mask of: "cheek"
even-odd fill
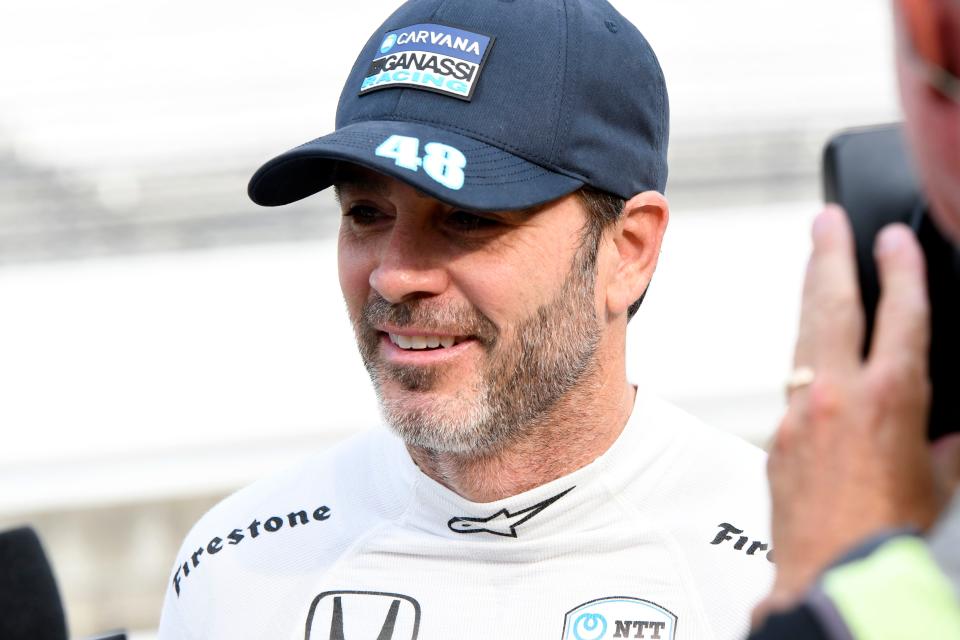
[[[928,198],[932,206],[932,212],[939,230],[960,247],[960,170],[941,167],[931,167],[926,177],[928,186],[927,192]]]
[[[372,261],[366,253],[346,242],[341,238],[338,248],[338,274],[341,290],[349,310],[351,317],[355,317],[368,299],[370,288],[369,281],[373,268]]]
[[[919,169],[927,196],[934,206],[934,212],[941,230],[951,235],[956,243],[960,238],[960,108],[953,102],[939,96],[929,89],[924,80],[908,64],[901,62],[899,66],[900,84],[904,111],[907,117],[906,127],[912,153]]]
[[[454,281],[469,303],[495,324],[501,330],[506,330],[520,322],[527,319],[541,307],[554,301],[569,274],[572,258],[564,248],[552,251],[546,249],[542,246],[522,248],[513,247],[511,252],[499,254],[491,259],[465,261],[452,267]]]
[[[950,173],[957,175],[960,171],[960,153],[957,148],[960,143],[960,107],[950,99],[944,97],[928,86],[925,79],[908,63],[901,61],[899,65],[899,78],[902,105],[906,116],[906,129],[913,153],[918,157],[920,167],[933,166],[944,167]]]

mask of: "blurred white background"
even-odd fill
[[[151,635],[179,541],[198,514],[226,493],[379,420],[373,395],[356,353],[336,281],[334,248],[338,215],[326,193],[280,210],[259,209],[245,199],[246,180],[271,155],[332,130],[337,95],[359,48],[397,2],[198,0],[7,0],[0,7],[0,526],[36,524],[55,563],[76,637],[120,626]],[[672,113],[670,199],[674,208],[661,263],[647,300],[630,329],[629,362],[632,378],[716,425],[763,444],[779,418],[783,374],[788,370],[810,223],[819,206],[819,155],[825,139],[839,128],[898,119],[888,6],[875,0],[772,2],[761,0],[618,0],[613,3],[645,33],[661,59],[670,92]]]

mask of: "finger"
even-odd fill
[[[895,224],[884,228],[878,236],[875,249],[881,288],[881,293],[878,305],[875,331],[869,355],[869,362],[897,366],[918,367],[925,376],[927,364],[930,334],[929,304],[926,288],[925,262],[919,243],[907,225]]]
[[[768,618],[774,611],[776,606],[769,596],[759,602],[752,611],[751,616],[751,630],[758,630],[763,627]]]
[[[814,346],[813,315],[814,309],[813,302],[815,282],[814,271],[814,255],[811,254],[808,260],[804,279],[801,302],[800,320],[794,354],[794,367],[807,366],[814,364],[813,354]]]
[[[960,433],[953,433],[938,440],[934,443],[931,451],[935,473],[939,487],[944,497],[950,497],[960,486]]]
[[[801,319],[794,359],[795,366],[848,369],[859,366],[864,322],[857,281],[853,236],[849,221],[841,208],[829,204],[815,221],[813,229],[813,250],[805,279],[801,313]]]

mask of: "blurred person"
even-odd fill
[[[187,536],[171,575],[159,631],[161,638],[445,638],[449,637],[725,639],[745,634],[751,609],[771,583],[765,456],[760,450],[703,424],[628,382],[625,369],[626,329],[652,278],[670,212],[665,196],[668,110],[664,78],[655,55],[639,31],[604,0],[413,0],[402,5],[366,42],[340,96],[336,131],[277,157],[253,175],[249,194],[260,205],[282,205],[334,186],[342,212],[338,257],[340,283],[359,347],[390,429],[370,432],[232,495],[205,515]]]
[[[814,221],[813,251],[807,273],[787,411],[773,442],[769,464],[777,570],[774,590],[756,612],[759,629],[751,637],[756,640],[777,638],[844,639],[960,638],[960,434],[951,435],[927,446],[929,316],[923,252],[911,231],[903,225],[890,225],[879,234],[875,248],[882,289],[875,334],[865,362],[860,357],[865,322],[859,300],[852,230],[842,210],[830,206]],[[935,221],[941,232],[960,248],[960,4],[955,0],[894,0],[897,62],[907,135]]]

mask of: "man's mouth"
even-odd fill
[[[450,348],[450,347],[470,339],[464,336],[438,335],[404,335],[388,332],[388,336],[391,342],[399,348],[405,350],[426,350]]]

